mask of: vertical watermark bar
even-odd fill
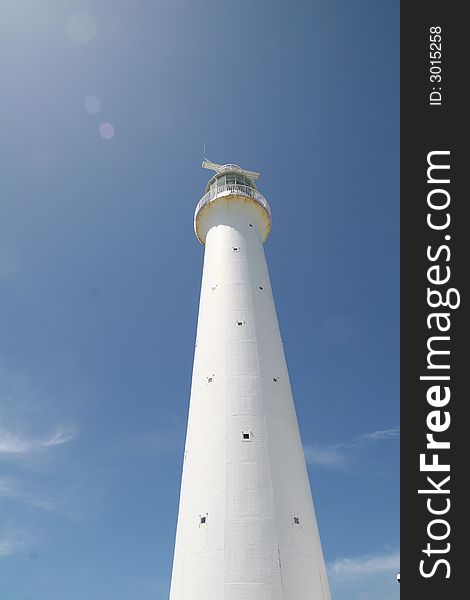
[[[467,470],[467,409],[466,374],[468,370],[469,334],[464,322],[469,320],[468,297],[468,261],[470,246],[464,215],[469,201],[464,185],[468,170],[465,138],[470,108],[466,106],[464,90],[467,73],[466,24],[461,3],[447,3],[429,0],[401,3],[401,446],[401,546],[400,595],[403,600],[457,598],[467,589],[466,533],[468,517],[464,514],[468,501],[464,490]]]

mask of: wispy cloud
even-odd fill
[[[341,558],[328,565],[329,576],[334,580],[348,580],[360,577],[389,572],[394,573],[398,572],[399,568],[400,559],[398,550],[389,553],[372,555],[361,556],[350,558]]]
[[[71,424],[76,421],[70,414],[70,408],[64,408],[69,402],[66,392],[60,390],[61,402],[58,402],[56,389],[51,389],[40,381],[35,381],[26,373],[14,373],[0,369],[0,396],[2,400],[0,406],[0,460],[7,460],[22,465],[36,467],[48,461],[48,457],[58,455],[51,450],[65,445],[75,438],[77,434],[76,427]]]
[[[345,457],[341,450],[341,446],[327,445],[322,446],[320,445],[307,445],[304,449],[305,457],[308,464],[314,464],[329,467],[340,466],[345,462]]]
[[[70,441],[76,436],[76,432],[71,429],[64,426],[59,426],[56,430],[46,436],[41,438],[29,437],[22,433],[15,431],[9,431],[4,427],[0,427],[0,457],[17,456],[24,456],[41,453],[56,446],[62,445]]]
[[[67,388],[60,380],[48,379],[47,375],[39,377],[23,372],[13,372],[0,369],[0,491],[0,558],[16,555],[34,557],[31,547],[37,544],[36,531],[35,520],[43,524],[45,510],[51,515],[80,521],[81,517],[76,508],[78,504],[76,491],[77,482],[70,473],[70,452],[65,451],[78,434],[75,424],[76,404],[72,404]]]
[[[385,440],[396,439],[400,437],[400,428],[398,426],[388,429],[380,430],[359,435],[347,442],[323,445],[307,444],[304,448],[305,456],[307,463],[328,467],[341,467],[346,465],[350,457],[352,450]]]
[[[22,541],[11,538],[4,538],[0,540],[0,557],[7,556],[20,553],[23,550],[24,544]]]
[[[51,512],[70,519],[76,520],[80,520],[80,516],[71,506],[73,503],[67,490],[61,490],[60,496],[54,497],[45,495],[36,489],[32,489],[19,483],[16,479],[4,477],[0,477],[0,500],[15,502],[36,508],[40,510]]]
[[[383,430],[379,430],[374,432],[363,434],[357,437],[352,440],[352,444],[357,445],[362,445],[369,442],[373,441],[377,441],[396,438],[400,438],[400,426],[395,427],[390,429]]]
[[[362,555],[345,558],[340,558],[327,565],[329,580],[333,597],[351,600],[399,600],[400,588],[396,580],[396,575],[399,570],[399,551],[388,549],[372,554]]]

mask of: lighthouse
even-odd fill
[[[271,211],[267,201],[257,188],[258,173],[230,164],[221,165],[205,160],[201,166],[215,171],[195,211],[194,221],[195,235],[205,248],[188,420],[170,595],[170,600],[330,600],[329,587],[307,471],[263,246],[271,227]]]

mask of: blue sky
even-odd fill
[[[221,1],[3,0],[0,23],[2,90],[0,99],[0,595],[11,600],[158,600],[168,598],[203,252],[192,231],[193,210],[211,173],[200,168],[204,142],[210,159],[262,172],[258,187],[272,205],[273,229],[265,245],[334,600],[396,600],[399,538],[399,389],[398,385],[399,253],[398,123],[399,1]]]

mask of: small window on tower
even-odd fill
[[[274,378],[273,376],[273,381],[275,382],[279,382],[279,378],[280,377],[276,376]]]
[[[299,525],[300,523],[300,518],[298,516],[294,516],[293,521],[295,525]]]
[[[207,515],[200,515],[200,525],[206,524],[207,522]]]
[[[250,441],[252,438],[251,432],[242,432],[242,440],[245,441]]]
[[[249,226],[252,227],[254,226],[250,223]]]
[[[212,383],[213,381],[214,376],[213,375],[208,377],[207,376],[207,381],[208,383]]]
[[[262,292],[264,288],[261,286],[259,286],[259,288]]]
[[[241,249],[238,247],[232,247],[232,251],[237,252]]]
[[[243,321],[237,321],[237,326],[242,326],[243,325]]]

